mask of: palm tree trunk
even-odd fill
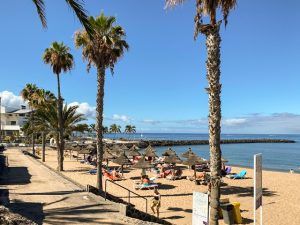
[[[221,169],[221,150],[220,146],[221,120],[221,100],[220,96],[221,92],[220,75],[220,46],[221,40],[219,32],[220,24],[219,22],[218,24],[209,28],[205,33],[206,37],[207,55],[208,53],[207,62],[207,71],[208,87],[207,89],[209,97],[209,134],[210,156],[210,165],[211,177],[210,182],[211,186],[210,201],[210,218],[209,225],[218,225],[218,211],[220,195]]]
[[[34,114],[32,106],[31,109],[31,121],[32,135],[32,153],[35,157],[35,138],[34,134],[35,136],[34,129]]]
[[[58,166],[58,171],[63,171],[63,165],[64,155],[63,157],[64,145],[63,126],[62,109],[63,101],[61,97],[60,88],[60,77],[58,73],[57,76],[58,94],[57,109],[58,107],[58,120],[59,124],[58,128],[59,138],[59,144],[57,144],[59,157]]]
[[[103,134],[102,130],[103,124],[103,118],[104,98],[104,93],[105,73],[105,68],[103,67],[98,67],[97,70],[97,100],[96,125],[97,145],[97,188],[102,191],[103,190],[102,179],[102,171],[103,151]]]
[[[60,147],[59,140],[59,134],[57,131],[56,135],[55,140],[56,138],[56,144],[57,148],[56,146],[57,150],[57,162],[58,160],[57,170],[60,171],[59,166],[60,164],[59,163],[61,160],[61,155],[59,151]]]
[[[46,148],[45,134],[46,133],[42,132],[42,162],[45,162],[45,146]]]

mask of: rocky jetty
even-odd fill
[[[150,143],[151,146],[171,146],[190,145],[208,145],[210,141],[206,140],[142,140],[137,144],[136,144],[138,147],[143,148],[147,147]],[[221,144],[229,144],[258,143],[295,143],[295,141],[294,140],[280,139],[223,139],[225,140],[221,140]]]

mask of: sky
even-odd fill
[[[205,90],[207,86],[206,73],[206,53],[205,38],[202,34],[195,42],[193,38],[195,4],[194,0],[187,0],[185,4],[172,9],[165,10],[163,0],[85,0],[85,7],[91,16],[97,16],[102,12],[106,15],[115,16],[118,24],[124,28],[130,48],[115,66],[115,73],[112,77],[108,70],[106,74],[104,109],[104,125],[108,126],[115,122],[124,128],[126,124],[134,124],[139,132],[208,133],[208,97]],[[237,7],[231,12],[226,30],[222,24],[221,31],[222,42],[221,47],[222,119],[222,133],[258,133],[283,134],[300,132],[300,52],[300,0],[281,1],[263,0],[265,1],[253,0],[251,1],[238,1]],[[75,60],[75,68],[69,73],[61,75],[61,93],[68,104],[79,105],[79,112],[86,114],[88,123],[95,123],[96,87],[96,71],[93,69],[87,74],[86,63],[82,58],[81,50],[74,47],[74,33],[82,28],[76,17],[63,0],[45,0],[48,28],[43,30],[32,1],[27,1],[5,1],[1,4],[0,25],[2,31],[0,37],[1,48],[0,55],[0,93],[3,105],[18,106],[23,103],[19,95],[26,83],[34,83],[40,87],[57,93],[56,77],[52,73],[49,65],[45,65],[42,60],[43,51],[54,41],[63,42],[70,47]]]

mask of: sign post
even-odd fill
[[[192,221],[192,225],[208,225],[209,211],[209,207],[208,194],[207,194],[200,192],[193,192],[193,208]]]
[[[259,207],[260,209],[260,223],[258,224],[262,225],[263,224],[262,221],[262,155],[261,153],[259,154],[254,155],[254,225],[256,225],[256,211]]]

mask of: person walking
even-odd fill
[[[159,211],[161,204],[161,196],[157,189],[154,189],[154,196],[152,200],[152,202],[151,209],[154,215],[157,214],[158,219],[159,217]],[[155,209],[156,207],[156,211],[155,213]]]

